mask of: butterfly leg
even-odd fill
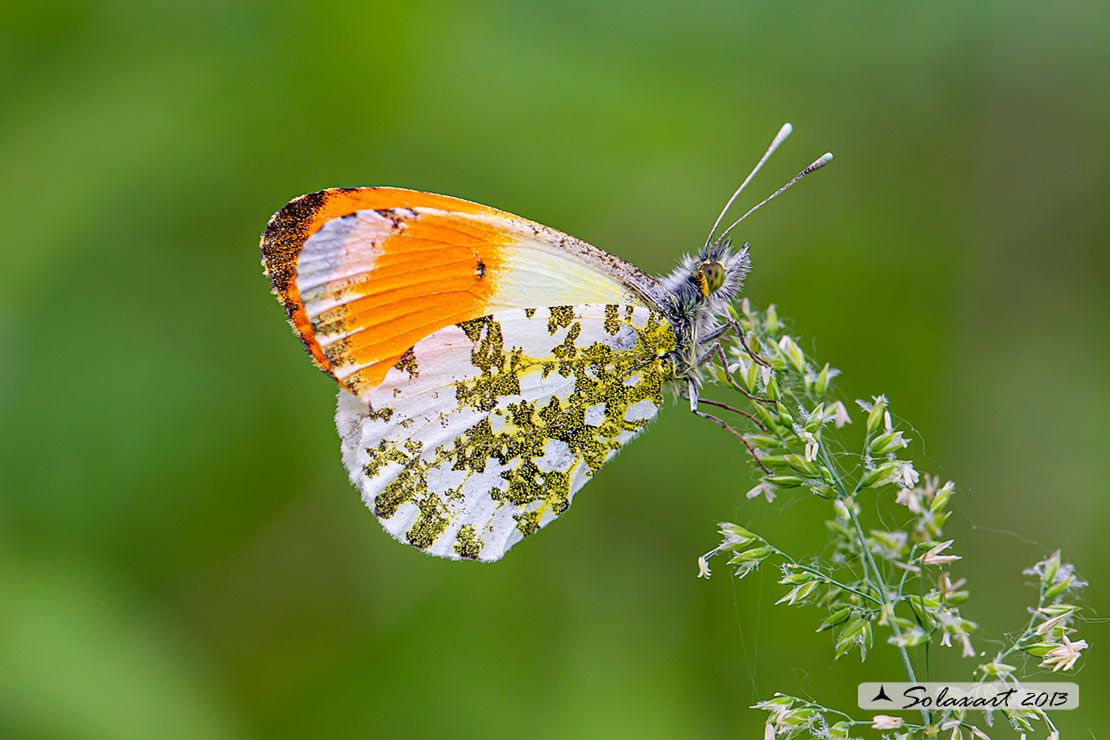
[[[704,404],[736,413],[745,417],[758,426],[761,430],[766,431],[765,425],[755,416],[750,413],[743,410],[721,402],[699,397],[697,400],[697,404]]]
[[[710,332],[699,341],[706,342],[710,342],[719,338],[730,331],[735,331],[739,332],[739,324],[730,318],[726,323]]]
[[[742,327],[735,319],[728,319],[726,323],[712,331],[700,340],[703,342],[710,342],[719,338],[729,332],[734,332],[739,339],[746,353],[755,363],[766,367],[770,367],[769,362],[754,352],[748,343]]]
[[[715,354],[716,354],[721,364],[724,375],[730,385],[751,400],[764,403],[769,403],[778,404],[775,400],[754,395],[741,386],[733,377],[729,369],[728,361],[723,347],[719,342],[712,348],[706,352],[701,361],[707,360]]]
[[[771,368],[770,363],[752,350],[748,343],[744,332],[739,323],[734,320],[730,319],[729,324],[735,326],[735,331],[739,339],[747,354],[755,363],[765,367]]]
[[[772,471],[765,466],[757,455],[755,450],[751,444],[744,435],[732,427],[725,421],[715,416],[699,410],[694,405],[698,402],[691,396],[692,411],[695,415],[712,422],[731,434],[739,440],[745,447],[756,464],[767,474],[771,474]],[[722,405],[711,402],[702,401],[714,405]]]

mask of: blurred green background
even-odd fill
[[[1106,615],[1110,484],[1110,249],[1110,5],[1104,2],[768,3],[490,3],[46,2],[9,5],[0,21],[0,212],[5,229],[0,304],[0,736],[45,738],[254,737],[760,737],[762,716],[745,707],[780,690],[852,706],[855,682],[900,676],[889,650],[833,663],[829,636],[813,634],[814,611],[769,606],[782,591],[771,578],[695,580],[695,558],[716,543],[715,521],[743,521],[798,550],[824,537],[820,502],[785,495],[774,504],[743,501],[751,473],[730,437],[674,407],[583,491],[570,515],[493,566],[435,561],[390,540],[347,483],[332,422],[334,391],[293,338],[259,268],[258,236],[270,215],[291,197],[331,185],[395,184],[465,197],[538,219],[659,273],[702,241],[720,206],[785,119],[797,130],[752,186],[749,205],[827,149],[837,161],[744,225],[755,264],[746,292],[758,306],[775,301],[819,356],[840,367],[847,399],[883,392],[917,429],[919,466],[960,484],[951,525],[974,598],[964,613],[983,625],[979,650],[1023,622],[1030,595],[1020,570],[1058,546],[1092,582],[1086,603]],[[1073,737],[1101,736],[1110,726],[1106,626],[1086,623],[1090,661],[1079,675],[1085,709],[1058,718]]]

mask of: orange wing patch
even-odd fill
[[[319,368],[365,402],[406,352],[425,337],[445,327],[500,311],[548,306],[587,304],[655,305],[668,299],[663,287],[631,265],[561,232],[493,208],[445,196],[393,188],[328,189],[292,200],[271,219],[261,241],[263,265],[295,331]]]
[[[500,271],[504,232],[494,228],[482,229],[445,215],[425,213],[418,218],[394,222],[388,236],[376,244],[371,270],[346,258],[330,268],[337,274],[359,274],[340,288],[329,286],[304,297],[307,314],[333,374],[356,395],[379,384],[404,353],[420,340],[441,328],[485,314],[496,289],[496,277]],[[379,218],[385,220],[398,211],[381,211]]]
[[[306,241],[330,220],[364,210],[425,207],[475,214],[508,215],[500,211],[468,201],[440,195],[396,188],[335,188],[304,195],[291,201],[270,219],[260,244],[265,272],[285,310],[291,324],[315,362],[324,372],[330,372],[331,367],[326,355],[315,339],[314,330],[306,315],[296,282],[297,260]]]

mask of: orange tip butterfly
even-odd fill
[[[655,417],[668,389],[685,393],[696,411],[699,385],[715,339],[730,329],[729,309],[749,268],[748,245],[733,251],[729,234],[747,215],[832,158],[828,153],[718,235],[716,230],[735,199],[793,127],[786,123],[754,169],[730,198],[697,257],[686,257],[672,274],[657,279],[626,262],[572,236],[506,212],[447,196],[390,187],[337,188],[304,195],[289,202],[270,219],[260,243],[264,270],[293,327],[316,365],[339,384],[336,422],[345,467],[368,508],[395,539],[441,558],[496,561],[524,537],[549,524],[568,509],[576,492]]]

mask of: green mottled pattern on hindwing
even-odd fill
[[[555,306],[549,308],[550,317],[547,325],[549,334],[554,334],[561,328],[570,326],[574,321],[574,306]]]
[[[442,500],[434,494],[429,493],[418,501],[420,516],[406,534],[407,539],[410,544],[421,549],[428,549],[450,523],[446,515],[446,509]]]
[[[463,559],[477,559],[479,553],[484,543],[477,534],[474,526],[470,524],[464,524],[459,529],[453,549],[458,556]]]
[[[397,444],[382,439],[369,461],[364,467],[363,472],[369,478],[375,478],[388,463],[397,463],[403,465],[401,474],[384,489],[375,499],[375,513],[380,517],[388,519],[392,517],[400,505],[410,500],[421,488],[423,481],[419,476],[417,463],[420,458],[422,447],[419,443],[408,441]]]
[[[506,347],[505,333],[496,315],[478,318],[456,325],[471,343],[471,367],[452,387],[459,414],[466,408],[484,415],[447,442],[426,451],[413,440],[382,441],[371,450],[364,472],[371,479],[390,463],[400,464],[400,471],[374,498],[375,513],[385,521],[393,517],[405,502],[416,505],[416,519],[403,535],[411,545],[428,550],[447,529],[456,515],[451,504],[462,502],[465,482],[476,475],[492,476],[487,494],[499,508],[509,505],[518,531],[525,536],[538,530],[548,514],[557,516],[567,510],[574,490],[645,426],[663,401],[663,386],[671,377],[670,365],[661,359],[675,348],[675,331],[661,315],[647,311],[645,325],[631,324],[632,312],[606,305],[603,318],[595,312],[586,332],[573,307],[547,308],[547,316],[517,313],[512,331],[525,331],[536,342],[530,324],[552,340],[546,353],[532,357],[519,347]],[[459,527],[450,546],[455,557],[477,559],[485,533],[468,522]],[[439,495],[428,488],[428,475],[437,469],[464,472],[464,484]],[[531,401],[521,396],[523,379],[534,375],[543,380],[540,397],[532,380]],[[554,448],[559,469],[540,461]],[[628,419],[629,408],[644,401],[651,405]],[[634,333],[625,332],[616,350],[617,335],[626,327]],[[541,393],[550,384],[551,394]]]
[[[461,405],[468,405],[484,410],[492,410],[498,397],[520,393],[521,354],[518,349],[506,355],[504,349],[501,325],[490,316],[486,316],[461,323],[457,325],[475,345],[471,353],[471,362],[481,373],[480,377],[467,386],[456,386],[456,395]]]
[[[408,373],[410,377],[415,378],[419,376],[419,369],[415,357],[414,351],[411,347],[401,357],[395,365],[397,369],[402,370]]]
[[[605,315],[604,328],[607,334],[616,335],[619,331],[621,325],[619,319],[619,306],[610,304],[605,306]]]
[[[385,407],[378,410],[372,408],[368,408],[367,417],[375,420],[389,421],[393,414],[393,408]]]

